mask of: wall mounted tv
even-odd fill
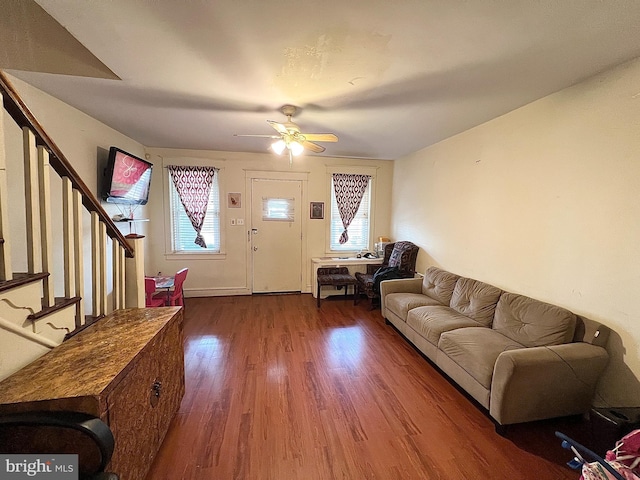
[[[107,202],[112,203],[135,205],[143,205],[147,203],[148,199],[153,164],[115,147],[111,147],[109,153],[108,162],[105,171],[105,185],[104,198]]]

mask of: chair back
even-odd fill
[[[398,267],[403,276],[409,277],[415,275],[415,266],[419,247],[411,242],[407,241],[399,241],[394,244],[392,252],[389,259],[388,266],[393,267]]]
[[[176,273],[174,279],[174,288],[177,293],[178,289],[181,293],[183,284],[186,279],[188,272],[188,268],[183,268]]]
[[[174,289],[172,294],[170,300],[171,305],[180,306],[184,306],[183,288],[183,284],[186,279],[188,271],[188,268],[183,268],[176,273],[174,277]]]
[[[395,241],[391,243],[387,243],[384,247],[384,252],[383,261],[381,265],[382,266],[389,266],[389,262],[393,249],[395,245]]]
[[[112,473],[103,473],[113,454],[115,442],[113,434],[109,426],[97,418],[84,413],[72,411],[28,411],[17,413],[0,415],[0,452],[11,454],[78,454],[80,478],[94,480],[118,480],[118,476]]]
[[[145,278],[145,307],[156,307],[163,306],[165,300],[162,298],[154,298],[154,293],[156,290],[156,283],[155,279],[151,278]]]
[[[147,300],[151,298],[151,297],[156,290],[156,283],[155,279],[151,278],[145,278],[145,292]]]

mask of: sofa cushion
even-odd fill
[[[496,309],[493,329],[502,334],[528,347],[555,345],[571,342],[573,338],[576,322],[576,316],[566,309],[517,294],[504,292],[501,296]]]
[[[436,267],[429,267],[426,271],[423,281],[422,288],[422,293],[436,300],[441,304],[449,306],[453,292],[457,281],[460,277],[459,276]]]
[[[438,301],[426,295],[415,293],[392,293],[385,296],[385,308],[391,311],[405,321],[406,321],[409,310],[426,305],[441,305]]]
[[[464,327],[481,327],[482,325],[468,317],[459,313],[447,306],[425,306],[412,309],[408,312],[406,323],[433,345],[437,346],[442,333]]]
[[[495,330],[484,327],[468,327],[446,332],[441,335],[438,344],[438,348],[486,389],[490,390],[494,365],[498,357],[503,351],[524,348],[521,344],[501,334]]]
[[[491,285],[469,278],[460,278],[456,283],[450,304],[453,309],[464,315],[470,317],[486,327],[492,324],[496,306],[501,294],[501,290]]]

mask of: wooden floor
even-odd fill
[[[369,311],[365,301],[354,307],[351,301],[338,297],[324,301],[319,310],[310,294],[296,295],[248,296],[187,299],[185,327],[186,395],[148,476],[148,480],[258,479],[262,480],[315,479],[577,479],[580,475],[563,464],[571,458],[553,435],[555,429],[566,431],[577,421],[564,420],[515,426],[502,438],[485,412],[463,394],[405,341],[393,327],[385,325],[379,310]]]

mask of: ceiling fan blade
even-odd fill
[[[329,133],[303,133],[305,138],[310,141],[329,142],[337,142],[338,138],[335,134]]]
[[[325,148],[315,143],[308,141],[304,141],[302,144],[304,148],[316,153],[320,153],[325,151]]]
[[[234,134],[234,136],[241,137],[252,137],[271,138],[276,139],[278,138],[282,138],[278,135],[269,135],[251,134]]]
[[[277,131],[282,134],[287,134],[288,132],[287,128],[282,124],[274,121],[267,120],[268,123]]]

